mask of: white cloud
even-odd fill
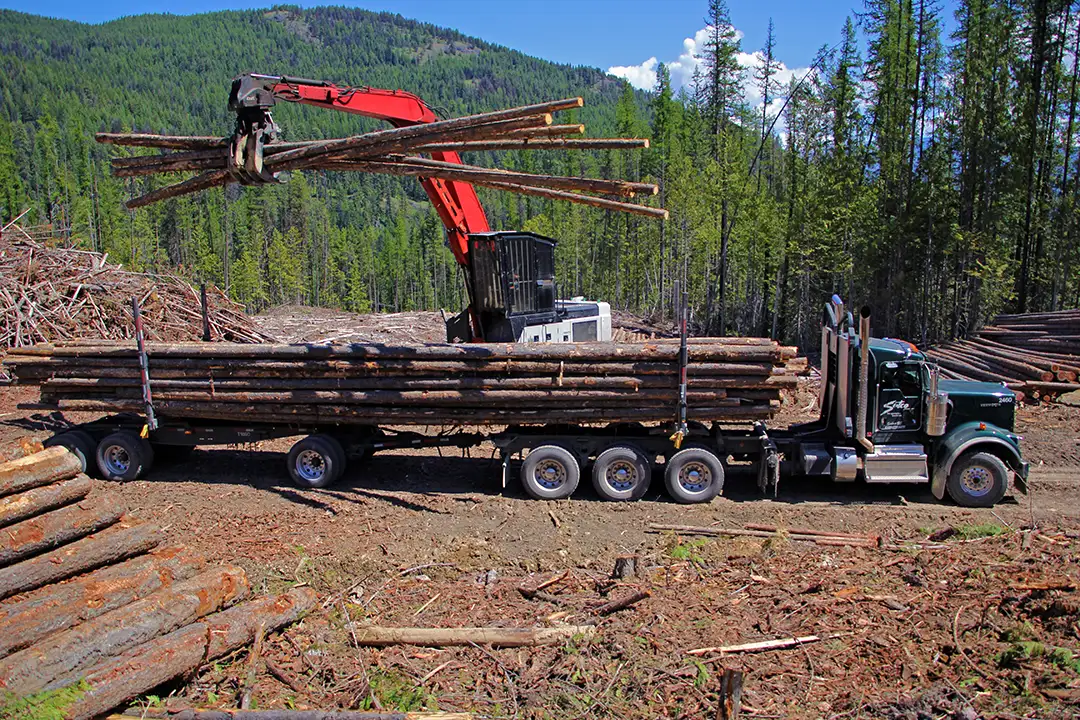
[[[675,92],[684,87],[689,89],[695,68],[702,67],[703,61],[697,57],[703,53],[711,27],[707,26],[683,40],[682,50],[675,59],[665,63],[671,75],[672,85]],[[745,70],[743,81],[743,98],[751,108],[760,111],[763,99],[753,75],[764,64],[764,58],[760,50],[750,53],[742,52],[738,53],[738,62]],[[655,56],[638,65],[610,67],[608,73],[625,79],[636,88],[650,91],[655,85],[658,60]],[[769,115],[778,113],[783,104],[791,78],[803,78],[809,68],[790,68],[780,61],[774,76],[779,88],[779,97],[769,99]],[[742,41],[744,34],[736,28],[736,37]],[[782,124],[782,118],[777,127]]]

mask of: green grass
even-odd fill
[[[1010,647],[998,654],[997,661],[1000,667],[1017,667],[1023,660],[1041,658],[1062,670],[1080,674],[1080,660],[1070,649],[1049,646],[1037,641],[1021,641],[1013,643]]]
[[[991,523],[986,524],[966,525],[957,526],[956,530],[959,538],[967,540],[988,537],[999,536],[1007,531],[1003,526]]]
[[[709,541],[705,538],[698,538],[687,541],[680,541],[669,550],[669,556],[673,559],[679,561],[689,561],[693,563],[702,563],[703,559],[700,551]]]
[[[0,718],[7,720],[63,720],[69,707],[81,697],[90,687],[84,680],[78,683],[64,688],[42,692],[23,697],[18,697],[10,693],[0,694]]]
[[[371,696],[377,697],[383,708],[406,712],[424,710],[438,710],[436,697],[421,687],[417,687],[414,680],[397,672],[374,669],[369,675]],[[374,710],[374,702],[370,696],[360,703],[360,710]]]

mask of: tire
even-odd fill
[[[534,499],[547,500],[555,500],[567,498],[577,489],[580,479],[580,468],[577,458],[566,448],[556,445],[544,445],[531,450],[522,463],[520,478],[526,493]]]
[[[326,487],[334,483],[343,475],[346,464],[346,458],[343,448],[335,438],[322,434],[307,436],[297,442],[290,450],[287,457],[288,470],[293,483],[300,488],[316,489]]]
[[[950,471],[946,486],[949,495],[959,506],[978,508],[992,507],[1003,498],[1008,488],[1009,470],[1005,463],[997,456],[987,452],[975,452],[964,454],[955,461]]]
[[[97,444],[89,433],[81,430],[72,430],[61,433],[50,438],[42,444],[46,447],[54,447],[58,446],[65,447],[79,458],[83,473],[97,475],[96,456],[96,450]]]
[[[711,501],[722,492],[724,480],[724,468],[718,457],[706,448],[690,447],[677,452],[667,460],[665,471],[665,485],[670,496],[677,502],[683,504],[706,503]]]
[[[601,498],[612,501],[630,501],[640,499],[647,491],[651,481],[651,464],[638,448],[630,445],[616,445],[601,452],[594,463],[592,470],[592,482],[596,491]]]
[[[151,443],[154,450],[156,460],[171,462],[180,462],[188,458],[197,446],[193,445],[178,445]]]
[[[99,443],[95,454],[97,466],[102,478],[109,480],[128,481],[142,477],[152,466],[154,458],[153,450],[149,442],[132,431],[125,430],[112,433],[107,436]]]

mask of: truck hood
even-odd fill
[[[946,392],[951,396],[956,395],[962,395],[969,396],[973,395],[995,397],[1011,396],[1015,397],[1015,393],[1010,389],[999,383],[979,381],[957,380],[939,380],[939,390]]]

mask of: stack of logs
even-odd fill
[[[552,112],[581,108],[583,100],[578,97],[328,140],[270,143],[264,146],[262,162],[267,183],[284,170],[358,171],[456,182],[658,218],[668,218],[667,210],[626,202],[630,198],[656,195],[657,185],[630,181],[542,175],[461,164],[457,152],[524,149],[533,150],[648,148],[648,140],[633,138],[571,139],[562,136],[584,133],[583,124],[552,125]],[[97,142],[172,151],[152,156],[114,158],[112,164],[115,176],[129,177],[193,171],[199,174],[187,180],[153,190],[126,203],[131,209],[238,181],[230,148],[231,139],[211,136],[173,136],[129,133],[98,133]]]
[[[314,605],[314,592],[299,587],[276,597],[262,597],[244,602],[250,588],[243,569],[225,565],[211,566],[201,557],[182,545],[162,546],[162,531],[127,516],[116,499],[95,490],[76,456],[62,447],[43,449],[40,443],[24,441],[0,450],[0,520],[0,716],[8,703],[26,703],[29,710],[18,716],[34,717],[35,694],[75,686],[78,690],[62,713],[66,720],[83,720],[97,716],[255,640],[256,635],[288,625]]]
[[[1063,393],[1080,389],[1080,309],[1052,312],[1005,315],[998,315],[993,325],[984,327],[972,339],[952,342],[930,350],[925,354],[940,365],[945,377],[1005,383],[1023,397],[1034,400],[1050,400]]]
[[[310,345],[149,344],[147,349],[153,405],[159,416],[230,420],[241,416],[250,421],[416,425],[482,425],[668,421],[676,418],[679,371],[679,342],[663,340],[649,343],[508,344]],[[780,404],[782,389],[796,387],[798,378],[784,365],[797,351],[763,338],[697,338],[689,341],[688,418],[703,421],[740,421],[771,418]],[[37,345],[11,352],[5,362],[17,383],[41,386],[41,408],[111,412],[144,410],[136,349],[130,344]]]

